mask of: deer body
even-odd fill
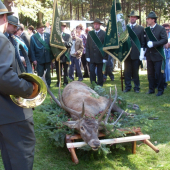
[[[109,100],[107,98],[100,96],[93,90],[85,84],[81,82],[77,81],[74,81],[70,83],[64,88],[62,95],[63,102],[67,107],[77,111],[77,112],[81,112],[82,110],[82,105],[84,101],[85,111],[85,116],[93,118],[94,117],[101,112],[106,109]],[[75,118],[74,114],[70,116],[73,118]]]

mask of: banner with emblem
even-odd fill
[[[61,57],[63,53],[64,54],[67,49],[62,41],[61,32],[61,26],[60,19],[59,15],[58,10],[57,0],[54,0],[53,11],[52,30],[51,28],[50,43],[51,49],[53,53],[53,54],[57,61],[59,61],[60,57]]]
[[[105,52],[114,58],[118,60],[120,64],[127,58],[131,50],[131,43],[125,21],[121,8],[121,6],[119,0],[113,0],[113,3],[111,11],[110,20],[108,21],[106,33],[104,45],[103,50]]]

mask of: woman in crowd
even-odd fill
[[[166,58],[166,62],[165,73],[165,82],[170,81],[170,32],[169,34],[170,29],[170,25],[168,24],[164,24],[161,26],[165,27],[165,28],[167,35],[168,39],[168,43],[164,45],[164,50]]]
[[[32,27],[32,25],[28,27],[28,34],[31,36],[36,33],[35,32],[33,25]]]

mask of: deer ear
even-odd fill
[[[66,121],[68,122],[64,122],[62,123],[70,128],[75,129],[73,128],[78,128],[78,121]]]

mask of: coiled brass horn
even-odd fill
[[[28,81],[29,82],[33,82],[37,84],[38,86],[38,93],[33,96],[35,97],[31,98],[25,98],[18,96],[14,95],[10,95],[10,97],[15,104],[21,107],[26,108],[33,108],[42,104],[42,103],[45,99],[47,94],[47,89],[46,85],[42,79],[38,76],[32,73],[32,69],[31,64],[29,60],[28,55],[26,51],[22,45],[16,40],[14,36],[13,37],[17,43],[16,47],[15,48],[16,56],[15,56],[19,65],[20,69],[22,73],[17,77],[22,78]],[[19,48],[21,50],[23,55],[25,59],[26,65],[26,69],[24,66],[20,58]],[[26,72],[28,73],[25,73]]]

